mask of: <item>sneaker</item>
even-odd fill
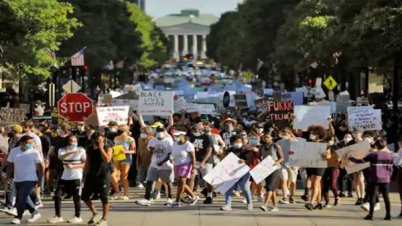
[[[169,200],[168,198],[164,205],[167,206],[172,206],[173,202],[173,200],[169,198]]]
[[[191,200],[189,204],[190,205],[194,205],[199,201],[200,197],[199,196],[195,196],[194,199]]]
[[[284,199],[279,200],[279,203],[284,204],[289,204],[290,203],[286,198],[282,198]]]
[[[309,210],[314,210],[314,206],[310,203],[306,203],[308,204],[305,204],[305,208]]]
[[[253,208],[253,204],[247,204],[247,210],[252,210]]]
[[[384,220],[388,220],[388,221],[392,220],[392,219],[391,215],[386,215],[384,219]]]
[[[242,201],[242,203],[247,204],[247,199],[244,198]]]
[[[38,209],[43,207],[43,203],[41,202],[39,202],[35,204],[35,209]]]
[[[340,199],[338,198],[336,198],[334,204],[334,206],[338,206],[339,204]]]
[[[279,211],[279,208],[275,206],[276,207],[272,207],[271,209],[268,210],[271,212],[275,212]]]
[[[258,198],[258,202],[264,202],[264,196],[263,195],[259,195]]]
[[[17,225],[21,224],[21,220],[17,218],[15,218],[9,223],[14,224],[19,224]]]
[[[367,202],[363,204],[362,203],[361,207],[363,210],[368,212],[370,207],[370,203],[368,202]]]
[[[380,203],[376,203],[374,207],[374,211],[379,211],[381,208]]]
[[[111,197],[111,200],[116,200],[120,199],[120,195],[116,193]]]
[[[27,210],[25,210],[23,214],[23,216],[28,216],[32,214]]]
[[[75,217],[73,218],[68,220],[67,222],[70,223],[76,224],[84,222],[82,221],[84,220],[80,217]]]
[[[10,208],[4,211],[7,215],[8,215],[16,217],[18,216],[17,209],[15,208]]]
[[[90,219],[87,224],[90,225],[95,225],[95,224],[98,220],[100,216],[96,213],[95,215],[94,213]]]
[[[61,217],[55,216],[47,220],[47,222],[53,224],[60,223],[64,222],[64,219]]]
[[[220,210],[225,211],[232,211],[232,207],[227,205],[226,205],[222,207],[221,206]]]
[[[151,201],[146,199],[141,200],[135,202],[135,203],[142,206],[150,206],[151,205]]]
[[[183,198],[180,200],[182,203],[190,204],[192,200],[191,196],[187,196]]]
[[[137,188],[143,189],[144,188],[143,184],[139,183],[137,186]]]
[[[318,203],[315,207],[314,205],[314,209],[322,210],[323,208],[322,204],[320,203]]]
[[[326,204],[322,207],[325,208],[331,208],[331,205],[330,204]]]
[[[342,192],[340,192],[339,195],[339,197],[346,197],[346,195]]]
[[[107,223],[105,219],[102,219],[100,220],[94,225],[99,226],[107,226]]]
[[[205,204],[213,204],[213,199],[211,197],[207,197],[203,202]]]
[[[296,204],[296,201],[292,198],[294,197],[290,197],[289,202],[293,204]]]
[[[300,197],[302,198],[301,199],[307,202],[309,200],[309,196],[308,195],[304,195]]]
[[[39,213],[35,214],[33,214],[31,218],[27,220],[27,222],[32,223],[36,221],[41,218],[41,214]]]
[[[260,207],[260,208],[262,211],[267,212],[268,210],[267,206],[263,205],[261,206]]]
[[[369,215],[368,215],[363,219],[366,220],[373,220],[373,216]]]
[[[363,199],[362,198],[358,198],[355,204],[356,205],[360,205],[364,204]]]
[[[117,199],[120,200],[129,200],[129,197],[127,196],[121,196]]]
[[[180,202],[175,202],[170,206],[173,208],[180,208],[181,206]]]
[[[161,198],[161,194],[162,193],[158,192],[155,197],[154,199],[157,200]]]

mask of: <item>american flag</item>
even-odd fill
[[[85,65],[84,60],[84,52],[85,48],[82,49],[78,52],[71,56],[71,65],[74,66],[83,66]]]
[[[55,52],[53,50],[49,49],[46,49],[44,50],[46,54],[54,58],[55,56]]]

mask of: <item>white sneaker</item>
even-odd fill
[[[39,213],[32,215],[32,217],[31,218],[27,220],[27,222],[32,223],[36,221],[41,218],[41,214]]]
[[[139,188],[143,189],[145,187],[141,184],[143,183],[139,183],[137,186],[137,188]]]
[[[64,222],[64,219],[61,217],[53,216],[55,217],[53,217],[46,221],[49,223],[53,224],[60,223]]]
[[[120,197],[120,194],[114,194],[111,198],[112,200],[116,200],[120,199],[121,195]]]
[[[276,207],[272,207],[271,209],[268,210],[271,212],[275,212],[279,211],[279,208],[275,206]]]
[[[28,216],[32,214],[27,210],[25,210],[23,214],[23,216]]]
[[[247,210],[252,210],[253,208],[253,204],[247,204]]]
[[[43,203],[42,202],[38,202],[40,203],[35,204],[35,209],[38,209],[43,207]]]
[[[80,217],[75,217],[73,218],[68,220],[67,222],[70,223],[77,224],[78,223],[82,223],[83,221],[84,220]]]
[[[142,199],[144,200],[139,200],[135,202],[137,204],[143,206],[150,206],[151,205],[151,201],[146,199]]]
[[[368,202],[367,202],[363,204],[362,203],[361,207],[363,210],[368,212],[370,207],[370,203]]]
[[[11,208],[4,211],[7,215],[9,215],[17,217],[18,216],[17,209],[15,208]]]
[[[129,197],[127,196],[121,196],[117,199],[122,200],[129,200]]]
[[[374,207],[374,211],[379,211],[381,208],[380,203],[376,203]]]
[[[162,193],[158,192],[155,198],[155,200],[157,200],[161,198],[161,194]]]
[[[167,206],[172,206],[173,202],[173,200],[171,199],[167,199],[167,200],[164,205]]]
[[[242,201],[244,204],[247,204],[247,199],[244,198]]]
[[[224,206],[220,208],[222,211],[232,211],[232,207],[227,205]]]
[[[17,225],[21,224],[21,220],[17,218],[14,218],[11,222],[11,224],[19,224]]]

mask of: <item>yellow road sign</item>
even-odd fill
[[[330,91],[332,91],[338,84],[332,76],[330,76],[332,75],[328,76],[326,80],[325,80],[323,84],[324,84],[326,88]]]

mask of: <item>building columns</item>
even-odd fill
[[[194,59],[197,59],[198,58],[198,54],[197,49],[198,51],[198,46],[197,35],[195,34],[191,36],[193,37],[193,39],[192,54],[194,55]]]
[[[207,58],[206,56],[207,48],[206,39],[206,35],[202,35],[202,44],[201,57],[202,59],[206,59]]]
[[[183,35],[183,50],[182,54],[183,56],[187,54],[188,54],[188,37],[185,33],[185,35]]]
[[[174,42],[173,47],[173,58],[178,60],[179,58],[179,36],[177,35],[173,35],[173,44]]]

